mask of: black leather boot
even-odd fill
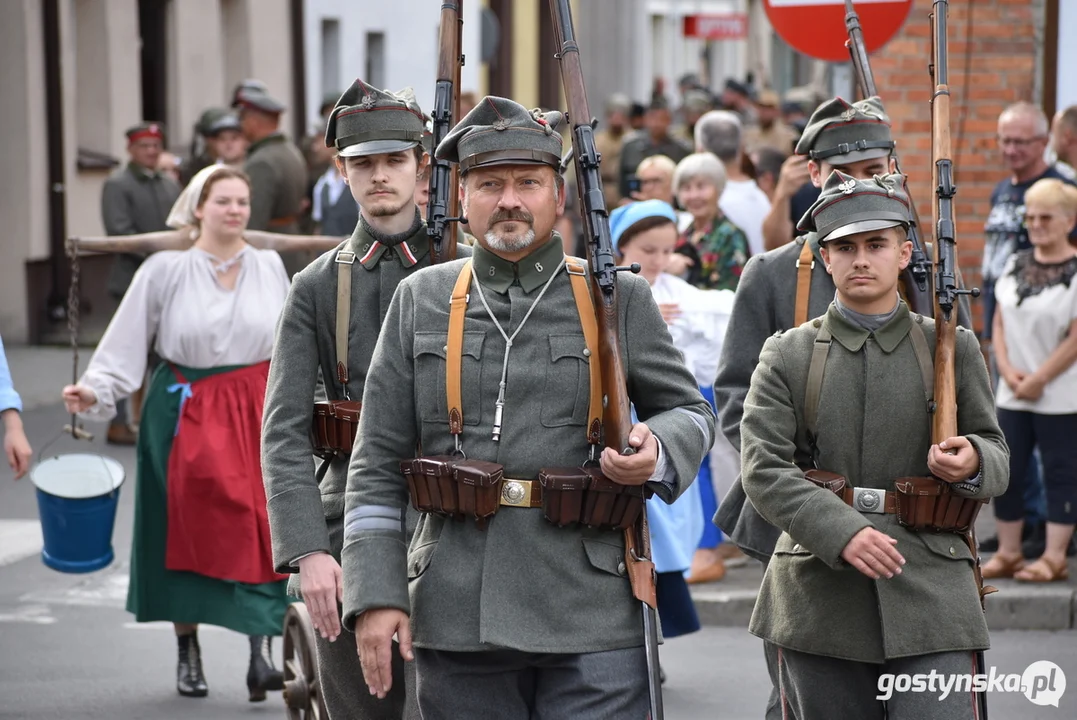
[[[188,697],[205,697],[208,693],[208,688],[203,673],[200,649],[196,632],[188,635],[177,636],[178,646],[177,688],[180,695]]]
[[[271,651],[271,638],[267,636],[249,636],[250,647],[251,651],[249,668],[247,678],[247,684],[250,702],[258,702],[266,700],[266,691],[271,690],[277,691],[283,689],[283,674],[273,666]]]

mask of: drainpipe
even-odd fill
[[[293,89],[292,105],[293,111],[293,141],[299,144],[307,133],[306,105],[305,42],[304,0],[291,0],[290,7],[290,13]]]
[[[66,205],[62,70],[61,63],[61,36],[59,0],[43,0],[44,52],[44,61],[46,92],[46,117],[50,250],[51,290],[47,300],[47,316],[50,321],[58,322],[66,319],[67,287],[70,281],[70,271],[65,249],[66,233]],[[33,343],[40,338],[32,338]]]

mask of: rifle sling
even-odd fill
[[[584,263],[578,258],[566,257],[565,263],[583,332],[589,368],[590,396],[586,431],[589,445],[597,445],[601,437],[602,397],[601,369],[598,352],[598,326]],[[450,302],[449,325],[446,349],[446,392],[450,434],[459,435],[463,432],[462,398],[462,361],[464,324],[472,275],[470,259],[463,265],[455,283]]]
[[[796,264],[797,274],[796,296],[794,318],[794,328],[808,321],[811,276],[815,263],[810,242],[805,238]]]
[[[807,385],[805,395],[805,425],[815,458],[818,420],[818,413],[826,362],[832,339],[825,317],[819,328],[815,339],[809,367]],[[911,318],[909,334],[920,373],[929,413],[933,411],[934,402],[933,398],[934,392],[933,359],[928,348],[926,338],[921,327],[922,317]]]
[[[337,288],[335,338],[337,365],[336,371],[337,377],[343,388],[343,398],[349,399],[347,386],[348,378],[348,347],[351,303],[351,291],[353,266],[356,260],[356,256],[354,252],[347,250],[339,250],[334,261],[337,263]]]

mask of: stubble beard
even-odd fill
[[[413,203],[413,198],[408,197],[396,205],[389,205],[387,201],[385,204],[377,203],[373,204],[367,208],[365,208],[371,217],[390,217],[398,215],[405,210],[409,204]]]

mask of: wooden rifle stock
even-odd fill
[[[434,102],[429,193],[427,213],[427,231],[431,241],[432,263],[449,261],[455,258],[457,245],[452,223],[459,220],[458,165],[434,158],[433,152],[459,119],[460,99],[460,69],[463,63],[461,51],[462,25],[462,0],[443,0],[440,19],[438,71]]]
[[[931,295],[931,262],[924,250],[919,231],[921,224],[915,202],[910,202],[914,223],[908,234],[913,246],[913,253],[908,266],[902,274],[904,282],[907,301],[912,311],[927,317],[934,317],[934,307]],[[865,44],[859,17],[851,0],[845,0],[846,14],[845,21],[849,37],[846,42],[862,96],[866,98],[877,96],[878,93]],[[891,153],[895,171],[903,176],[903,190],[911,198],[907,178],[901,171],[898,154],[896,148]]]

